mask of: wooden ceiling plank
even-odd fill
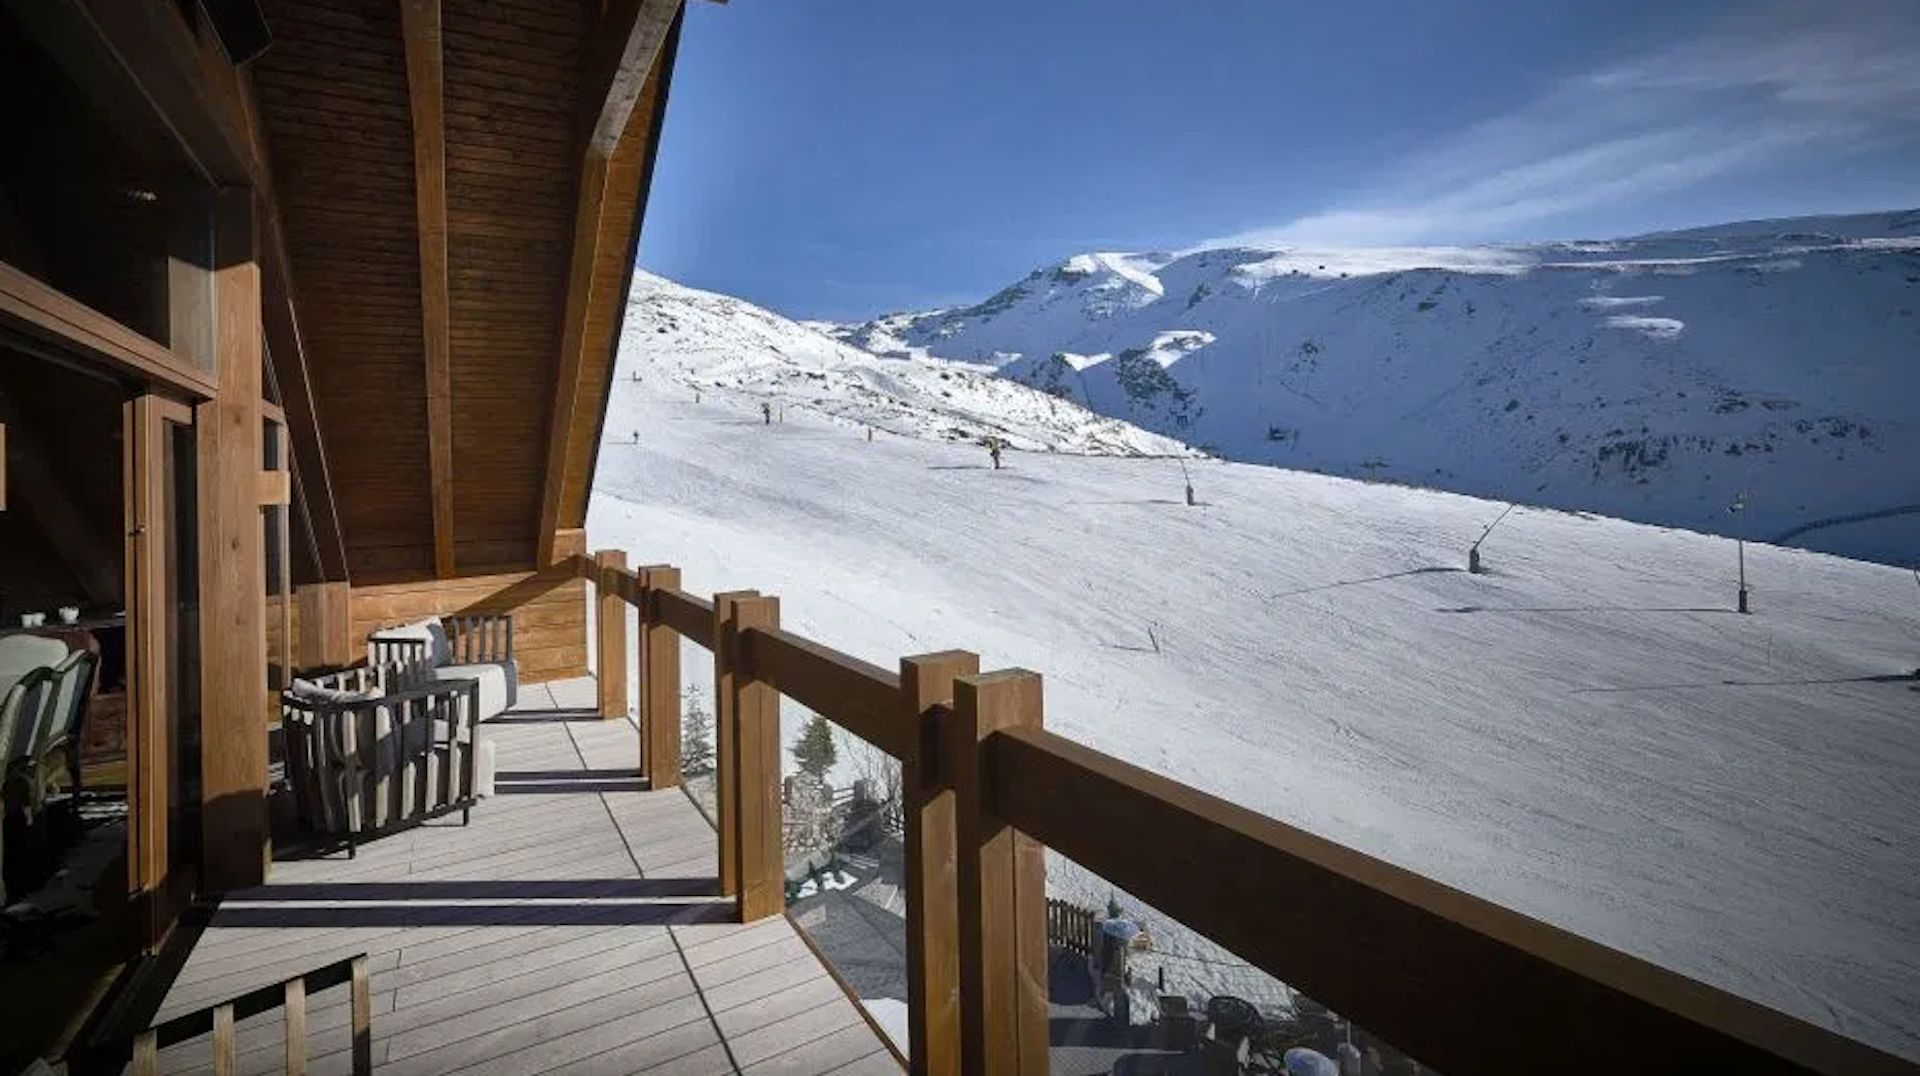
[[[455,575],[452,434],[450,299],[448,276],[444,82],[440,0],[400,0],[413,125],[423,336],[435,570],[443,578]]]

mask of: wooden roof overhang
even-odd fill
[[[556,533],[583,526],[619,331],[678,41],[681,0],[260,0],[272,44],[241,68],[229,63],[199,5],[88,0],[32,0],[39,37],[56,43],[69,70],[100,73],[114,112],[136,113],[176,138],[211,184],[255,188],[269,369],[287,418],[317,577],[363,583],[527,569],[550,561]]]

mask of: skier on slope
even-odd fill
[[[772,420],[771,415],[771,404],[766,401],[762,401],[760,405],[763,415],[763,424],[770,425]]]
[[[1001,444],[999,438],[990,435],[988,439],[989,452],[994,469],[1001,469]]]

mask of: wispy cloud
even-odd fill
[[[1460,131],[1400,161],[1351,201],[1278,225],[1216,240],[1209,244],[1392,244],[1507,235],[1578,212],[1637,202],[1720,178],[1759,171],[1809,151],[1840,152],[1889,138],[1920,138],[1920,7],[1898,0],[1877,3],[1824,0],[1746,13],[1702,36],[1562,80],[1534,101]]]

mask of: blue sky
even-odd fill
[[[1743,218],[1920,206],[1920,3],[1915,0],[1564,3],[1557,0],[1395,0],[1311,3],[1282,0],[971,0],[961,3],[884,0],[691,0],[641,247],[641,266],[691,285],[743,296],[792,316],[842,319],[977,300],[1035,268],[1086,250],[1182,249],[1217,242],[1390,245],[1613,235]]]

